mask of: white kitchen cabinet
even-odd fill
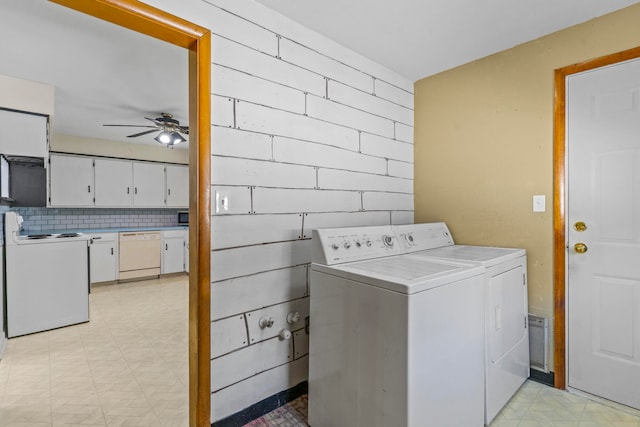
[[[48,116],[0,109],[0,128],[3,132],[3,136],[0,139],[0,153],[7,155],[15,155],[46,158],[48,151]]]
[[[184,249],[185,245],[184,232],[181,228],[180,230],[166,230],[162,232],[162,256],[161,273],[164,274],[184,272]]]
[[[95,207],[131,207],[133,199],[133,170],[131,161],[114,159],[105,159],[97,158],[95,161]]]
[[[102,233],[90,235],[90,283],[94,283],[116,281],[118,278],[118,233]]]
[[[165,164],[141,162],[133,162],[133,184],[134,188],[133,203],[133,207],[165,207]]]
[[[50,158],[49,173],[49,205],[52,207],[89,207],[94,205],[94,175],[93,158],[81,156],[74,156],[51,154]]]
[[[190,261],[189,254],[190,245],[189,232],[189,228],[187,227],[184,231],[184,271],[188,273],[189,273],[189,259]]]
[[[189,171],[188,166],[180,165],[166,165],[166,207],[188,207],[189,201]]]

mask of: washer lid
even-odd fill
[[[524,249],[512,248],[491,247],[458,245],[453,245],[439,248],[431,249],[414,253],[414,255],[424,257],[432,257],[446,259],[456,261],[466,261],[479,262],[488,267],[504,262],[508,260],[524,256],[526,253]]]
[[[411,255],[401,255],[370,260],[329,266],[313,263],[311,269],[351,280],[405,294],[413,294],[441,286],[473,276],[480,276],[484,274],[484,268],[478,265],[456,263],[444,260],[430,259],[425,259]]]

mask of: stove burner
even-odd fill
[[[50,235],[52,234],[34,234],[32,235],[27,235],[27,239],[45,239],[52,236]]]

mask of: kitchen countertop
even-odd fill
[[[133,232],[155,231],[174,230],[179,230],[188,228],[188,226],[171,226],[167,227],[139,227],[107,228],[76,229],[52,230],[46,230],[30,232],[22,232],[21,235],[36,234],[50,234],[73,233],[93,234],[106,233]]]

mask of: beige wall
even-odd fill
[[[129,143],[93,138],[89,138],[60,134],[53,134],[50,139],[50,150],[57,152],[71,153],[144,160],[184,164],[188,164],[188,149],[178,148],[173,148],[137,143]]]
[[[554,69],[634,47],[640,46],[640,3],[625,9],[419,81],[415,85],[415,222],[447,221],[458,243],[525,247],[528,254],[529,301],[531,313],[553,318],[552,254],[553,224],[552,197]],[[546,194],[547,212],[532,213],[532,198],[534,194]]]

